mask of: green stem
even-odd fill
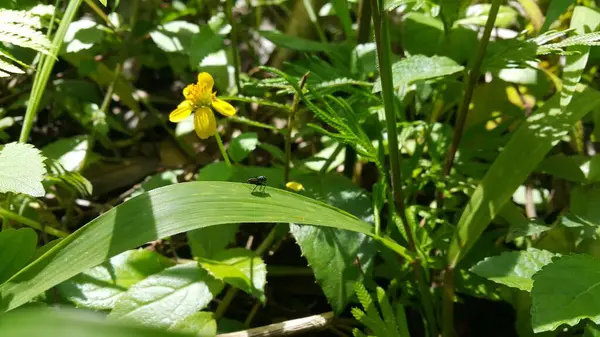
[[[238,288],[230,287],[216,309],[214,315],[217,321],[226,311],[229,306],[232,302],[238,292]],[[275,225],[271,230],[265,239],[261,244],[255,251],[258,256],[262,256],[272,244],[276,236],[278,229],[278,225]]]
[[[219,149],[222,155],[225,162],[228,167],[232,167],[232,165],[227,153],[227,152],[223,144],[222,140],[218,131],[217,132],[215,135],[215,138],[217,142]]]
[[[493,0],[483,34],[482,38],[479,44],[476,56],[467,79],[466,91],[460,104],[457,117],[453,140],[445,161],[443,172],[444,176],[448,176],[451,170],[454,160],[463,132],[469,107],[478,78],[480,74],[480,68],[484,58],[485,54],[502,0]],[[445,272],[443,297],[442,330],[443,336],[451,337],[455,335],[454,325],[453,308],[454,284],[453,280],[454,274],[453,266],[449,266]],[[437,207],[441,209],[441,203],[443,199],[441,193],[437,193],[440,197],[437,198],[438,203]]]
[[[83,0],[70,0],[64,15],[60,23],[53,40],[50,52],[52,56],[47,56],[43,58],[43,62],[40,63],[41,67],[36,74],[30,97],[25,115],[24,120],[19,139],[19,142],[27,142],[32,128],[34,119],[37,112],[46,86],[57,57],[62,45],[66,32],[76,13],[82,1]]]
[[[329,157],[320,169],[319,174],[326,174],[329,168],[333,162],[337,157],[341,151],[345,147],[344,144],[340,143],[335,149],[334,151]],[[346,146],[346,151],[348,147],[349,146]]]
[[[226,0],[226,13],[231,26],[231,34],[230,34],[233,59],[235,69],[234,70],[234,75],[237,92],[238,94],[242,94],[242,91],[240,79],[241,64],[240,57],[238,49],[238,33],[237,24],[234,19],[233,12],[233,0]]]
[[[293,101],[292,108],[288,116],[288,129],[287,133],[285,137],[285,155],[284,178],[284,184],[289,182],[290,167],[291,159],[291,150],[292,136],[292,132],[294,125],[295,116],[299,107],[300,98],[300,94],[296,91]],[[299,90],[302,90],[306,82],[309,72],[307,72],[302,77],[299,82]]]
[[[407,218],[406,209],[402,187],[402,180],[400,168],[400,162],[401,158],[399,152],[396,117],[396,110],[391,67],[391,42],[388,15],[382,10],[383,6],[383,0],[371,0],[371,8],[375,32],[375,36],[382,88],[382,92],[387,126],[389,157],[391,172],[391,186],[395,204],[396,211],[402,221],[408,243],[408,248],[411,253],[417,252],[413,234]],[[421,265],[418,259],[411,263],[421,297],[421,300],[428,324],[428,328],[431,336],[437,336],[437,326],[430,289],[426,282]]]
[[[303,0],[303,2],[307,15],[309,19],[313,24],[322,43],[327,43],[327,39],[320,25],[315,12],[314,7],[312,3],[312,0]]]
[[[69,233],[60,230],[52,227],[45,226],[34,220],[27,218],[4,208],[0,207],[0,216],[4,217],[5,219],[9,219],[30,227],[37,230],[41,231],[60,238],[65,237],[69,235]]]
[[[460,104],[456,121],[453,140],[445,161],[444,170],[444,175],[447,176],[450,172],[463,133],[467,115],[475,87],[480,74],[480,68],[484,58],[485,54],[499,9],[500,5],[503,0],[493,0],[484,30],[483,35],[478,47],[477,53],[467,79],[466,91]]]

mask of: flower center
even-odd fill
[[[203,84],[190,84],[184,89],[183,93],[186,100],[191,101],[195,105],[199,107],[210,107],[212,100],[212,94],[207,86]]]

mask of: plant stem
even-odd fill
[[[319,171],[319,175],[326,174],[329,168],[333,162],[337,157],[343,148],[344,149],[346,146],[346,150],[349,147],[341,143],[337,145],[337,146],[334,150],[334,151],[329,157],[323,165]]]
[[[171,128],[167,124],[164,120],[160,112],[152,105],[148,98],[140,100],[148,110],[159,122],[162,127],[172,138],[179,149],[191,160],[195,160],[195,156],[192,150],[184,143],[180,140]]]
[[[238,291],[238,288],[230,287],[223,298],[221,302],[216,309],[214,314],[215,320],[218,320],[225,312],[235,297]],[[275,225],[271,230],[265,239],[261,244],[255,251],[256,255],[259,256],[263,255],[273,242],[277,233],[278,225]]]
[[[478,47],[477,53],[467,79],[466,91],[460,104],[455,127],[453,140],[445,161],[443,174],[446,176],[450,173],[457,150],[463,133],[467,115],[475,87],[480,74],[480,68],[484,58],[485,54],[499,9],[502,0],[493,0],[484,30],[483,35]]]
[[[226,0],[226,14],[230,23],[231,27],[231,32],[230,36],[231,42],[232,53],[234,65],[234,75],[237,94],[242,94],[242,91],[240,79],[241,64],[240,57],[238,49],[238,35],[237,24],[234,19],[233,12],[233,0]]]
[[[402,180],[400,168],[400,162],[401,158],[399,152],[396,117],[396,110],[391,67],[391,45],[389,29],[389,17],[383,10],[383,0],[371,0],[371,8],[375,32],[375,36],[382,88],[382,93],[387,124],[389,157],[391,172],[390,176],[392,192],[394,198],[396,210],[402,222],[406,235],[408,243],[408,248],[413,254],[417,252],[413,234],[407,218],[406,209],[402,187]],[[437,336],[437,325],[433,308],[433,302],[430,291],[423,274],[422,268],[418,259],[411,263],[418,287],[421,294],[421,300],[431,336]]]
[[[34,119],[40,104],[43,94],[45,88],[56,60],[56,58],[60,50],[68,27],[72,21],[82,1],[83,0],[70,0],[64,15],[60,23],[53,40],[50,52],[52,56],[46,56],[40,64],[40,68],[36,74],[30,97],[25,115],[24,120],[19,139],[19,142],[27,142],[32,128]]]
[[[292,136],[292,132],[294,125],[295,116],[299,107],[300,98],[300,94],[296,91],[293,101],[292,108],[288,116],[288,130],[285,137],[285,155],[284,178],[284,184],[289,182],[290,167],[291,159],[291,150]],[[302,77],[299,82],[300,91],[302,90],[306,82],[309,72],[306,72]]]
[[[451,170],[454,160],[463,132],[469,107],[478,78],[480,74],[480,70],[496,19],[502,0],[493,0],[481,40],[478,47],[477,52],[468,77],[465,94],[459,106],[453,140],[445,161],[443,172],[444,176],[448,176]],[[453,311],[454,283],[454,266],[450,266],[445,270],[444,277],[444,281],[442,323],[442,332],[443,336],[451,337],[455,335]],[[442,193],[438,193],[438,207],[441,209]]]
[[[222,140],[218,131],[217,132],[215,135],[215,138],[217,142],[219,149],[222,155],[224,160],[228,167],[232,167],[232,165],[227,153],[227,152],[223,144]]]
[[[61,237],[66,237],[70,234],[68,233],[52,227],[42,225],[38,222],[20,215],[4,208],[0,207],[0,216],[4,217],[5,219],[9,219],[15,221],[32,228],[49,234],[58,237],[63,238]]]

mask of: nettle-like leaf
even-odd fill
[[[262,259],[254,252],[241,248],[235,248],[223,251],[214,254],[210,259],[200,257],[198,259],[200,266],[209,272],[215,278],[232,285],[258,298],[264,303],[266,299],[264,293],[264,287],[266,283],[266,265]]]
[[[43,176],[46,174],[46,169],[43,163],[44,159],[39,150],[30,144],[18,143],[14,142],[5,145],[0,154],[0,193],[10,192],[27,194],[36,197],[42,197],[45,193],[42,183]]]
[[[62,283],[57,286],[58,293],[67,300],[74,303],[78,306],[95,310],[105,310],[112,309],[117,300],[134,284],[175,264],[172,261],[155,252],[140,249],[138,250],[129,250],[114,257],[100,265],[90,269]]]
[[[232,140],[229,146],[228,151],[232,160],[236,162],[240,162],[247,158],[251,152],[255,150],[260,143],[257,133],[253,132],[249,132],[245,133],[242,133]]]
[[[51,42],[40,30],[42,27],[39,9],[35,8],[27,11],[0,9],[0,43],[8,43],[20,47],[32,49],[43,54],[50,55]],[[13,56],[9,51],[4,48],[0,48],[0,77],[7,77],[11,74],[25,73],[21,69],[13,64],[13,62],[25,67],[27,66]]]
[[[223,288],[223,283],[215,279],[204,270],[198,267],[196,262],[191,262],[165,269],[161,272],[150,276],[134,285],[123,295],[117,301],[109,317],[124,321],[134,321],[145,325],[159,327],[169,327],[205,307]]]
[[[544,266],[552,262],[552,258],[558,255],[548,251],[531,248],[525,251],[514,251],[502,253],[501,255],[487,258],[479,262],[469,269],[470,271],[480,276],[504,285],[526,291],[530,291],[533,286],[532,276]]]
[[[434,56],[430,57],[422,55],[414,55],[401,60],[393,64],[392,68],[394,88],[398,88],[403,95],[409,91],[409,86],[417,81],[432,79],[453,74],[461,71],[465,68],[449,58],[442,56]],[[376,93],[381,91],[381,79],[378,78],[373,87],[372,92]]]
[[[214,318],[214,314],[211,312],[197,312],[179,321],[168,329],[171,331],[174,331],[186,333],[193,333],[197,337],[212,337],[216,336],[217,332],[217,324]]]
[[[600,296],[600,261],[589,256],[573,254],[557,258],[533,276],[532,302],[531,311],[533,328],[536,333],[555,330],[563,323],[573,327],[583,319],[589,319],[595,323],[600,325],[600,313],[598,309],[598,300]]]

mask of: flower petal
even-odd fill
[[[195,111],[194,118],[194,127],[197,134],[201,139],[206,139],[216,134],[217,130],[215,117],[213,112],[210,108],[206,107],[200,107]]]
[[[227,102],[220,99],[214,96],[213,95],[212,106],[213,108],[221,114],[228,117],[232,116],[236,114],[236,110],[232,105]]]
[[[200,87],[204,87],[208,92],[212,92],[212,89],[214,85],[214,80],[212,76],[208,73],[206,72],[202,72],[198,74],[198,84]]]
[[[176,123],[181,121],[185,119],[192,113],[193,109],[193,103],[189,101],[186,100],[181,103],[178,106],[175,110],[170,113],[169,118],[170,121]]]

